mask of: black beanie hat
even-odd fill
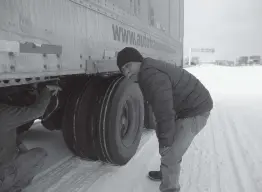
[[[140,52],[136,49],[131,47],[126,47],[120,51],[117,56],[117,65],[121,71],[122,65],[123,67],[126,63],[131,62],[141,62],[143,61],[143,57]]]

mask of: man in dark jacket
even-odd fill
[[[209,92],[197,78],[185,70],[168,63],[150,58],[143,58],[141,54],[134,48],[126,47],[118,53],[117,60],[117,64],[121,72],[128,78],[132,80],[137,81],[143,94],[144,98],[152,107],[157,123],[156,133],[159,143],[159,152],[161,156],[161,162],[160,171],[153,171],[149,172],[149,178],[156,180],[161,180],[160,189],[163,192],[176,192],[180,191],[179,177],[180,175],[180,165],[183,156],[196,135],[201,131],[206,124],[211,111],[213,107],[213,102]]]

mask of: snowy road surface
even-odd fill
[[[186,69],[203,81],[210,90],[214,100],[214,109],[208,122],[207,126],[196,138],[183,159],[181,180],[182,188],[182,192],[262,192],[262,150],[260,149],[262,142],[262,67],[225,67],[210,65],[203,65]],[[153,182],[147,179],[147,172],[152,169],[159,169],[159,164],[158,145],[154,133],[150,132],[145,133],[138,152],[134,158],[124,167],[119,167],[107,165],[97,162],[85,162],[73,157],[65,145],[60,132],[50,132],[46,131],[39,126],[35,125],[35,127],[27,134],[25,139],[27,146],[31,147],[36,146],[41,146],[46,148],[49,153],[49,157],[46,163],[45,171],[36,177],[33,183],[26,191],[27,192],[123,192],[158,192],[159,182]]]

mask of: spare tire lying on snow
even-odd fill
[[[143,97],[138,85],[121,76],[117,75],[118,76],[104,77],[92,77],[81,90],[75,94],[71,96],[67,104],[63,121],[63,129],[65,141],[71,150],[77,155],[84,158],[95,160],[99,159],[99,160],[119,165],[124,165],[133,157],[137,149],[141,138],[142,130],[144,123],[144,106]]]

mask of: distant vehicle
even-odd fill
[[[252,64],[261,64],[261,56],[257,55],[254,55],[249,57],[249,62],[247,63]]]
[[[222,60],[216,60],[216,64],[219,65],[224,65],[224,61]]]
[[[192,57],[191,60],[190,65],[198,65],[200,62],[199,57]],[[188,65],[189,65],[189,58],[187,58],[189,57],[185,58],[185,64]]]
[[[224,60],[216,60],[216,64],[218,65],[229,66],[234,66],[235,65],[234,61]]]
[[[216,64],[216,60],[201,60],[200,59],[199,64]]]
[[[244,65],[248,64],[249,58],[248,56],[242,56],[238,58],[237,59],[236,61],[237,65]]]
[[[198,65],[200,62],[199,57],[192,57],[191,62],[192,63],[194,64],[192,65]]]

